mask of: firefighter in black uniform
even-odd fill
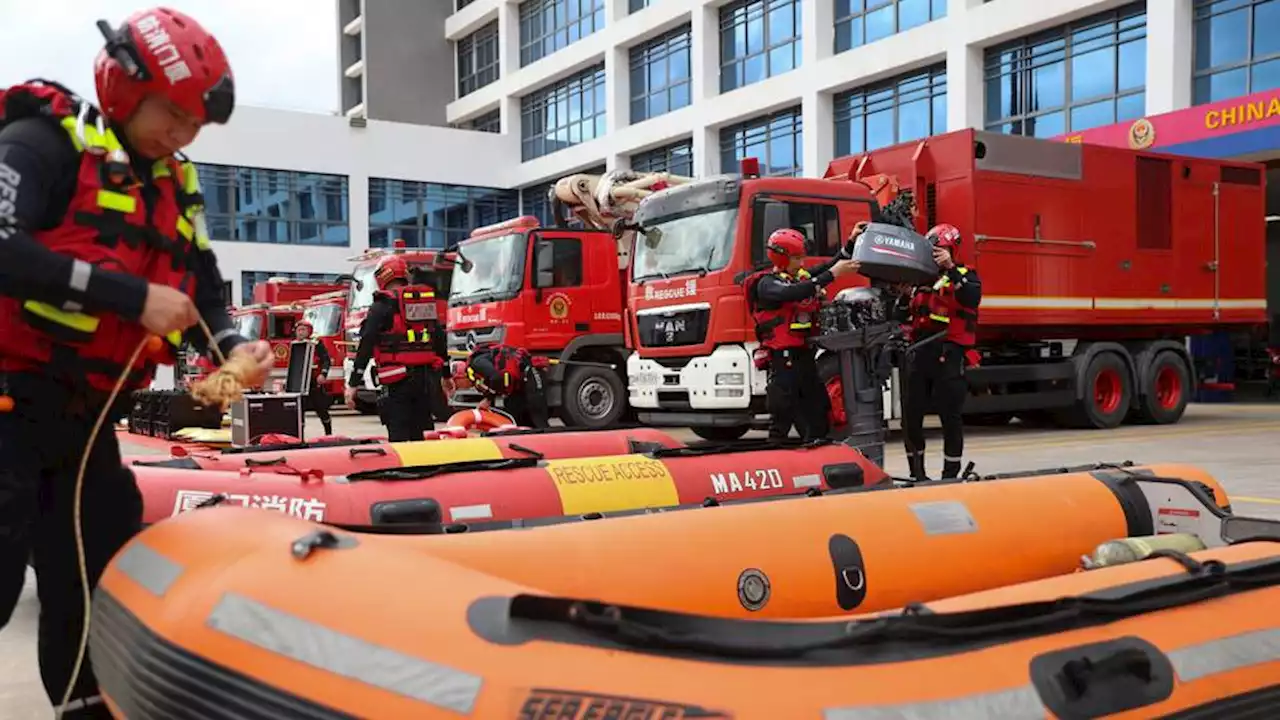
[[[33,82],[0,90],[0,397],[0,627],[7,625],[22,590],[29,560],[38,576],[39,620],[38,657],[43,686],[54,704],[69,694],[62,718],[111,718],[97,687],[92,659],[86,657],[76,683],[67,694],[83,628],[81,561],[92,588],[110,559],[142,527],[142,499],[132,472],[122,465],[119,444],[110,426],[128,410],[130,392],[148,387],[157,363],[172,364],[184,339],[202,352],[251,356],[257,368],[249,384],[263,382],[273,361],[266,342],[250,342],[236,333],[222,298],[223,282],[206,229],[197,169],[179,153],[208,123],[226,123],[234,109],[234,81],[219,42],[190,17],[161,7],[135,13],[122,24],[103,29],[108,41],[94,64],[98,107],[53,82]],[[79,462],[89,451],[80,493],[83,518],[73,517]],[[134,354],[151,336],[170,340],[130,365]],[[98,417],[105,417],[105,428],[87,445]],[[123,391],[110,408],[104,406],[119,381]],[[211,344],[197,320],[203,319],[213,335]],[[75,540],[77,523],[82,532],[83,553]],[[22,23],[16,19],[9,32],[20,32]]]
[[[773,267],[752,275],[743,283],[761,347],[756,354],[756,367],[768,368],[767,404],[771,417],[769,436],[776,439],[788,437],[793,424],[803,440],[825,438],[830,430],[830,401],[817,370],[815,350],[808,343],[816,331],[818,312],[825,287],[837,277],[857,271],[859,264],[854,260],[836,258],[809,271],[802,267],[805,251],[805,238],[798,230],[786,228],[772,232],[765,248]]]
[[[307,320],[300,320],[295,327],[295,337],[297,341],[310,343],[314,349],[312,358],[311,379],[309,390],[304,400],[305,409],[314,412],[321,421],[325,435],[332,435],[332,419],[329,409],[332,400],[325,387],[325,381],[332,366],[332,359],[323,342],[312,338],[313,326]]]
[[[422,440],[425,432],[434,428],[434,419],[447,420],[448,406],[441,384],[441,371],[444,366],[445,336],[438,315],[438,304],[434,288],[428,285],[409,285],[409,266],[401,256],[393,255],[381,260],[374,273],[379,289],[361,327],[360,341],[345,396],[348,406],[354,406],[356,390],[363,385],[363,376],[370,360],[375,360],[379,393],[378,405],[381,419],[392,442]]]
[[[545,395],[545,380],[541,371],[535,364],[533,357],[525,349],[504,345],[493,345],[476,348],[469,356],[467,362],[467,377],[476,389],[484,395],[481,407],[488,407],[495,398],[502,397],[504,410],[521,426],[543,429],[549,427],[547,405]]]
[[[926,234],[934,244],[934,258],[941,272],[935,285],[915,289],[910,302],[908,341],[919,342],[941,333],[941,337],[918,346],[907,359],[906,395],[903,399],[903,418],[904,442],[911,478],[928,481],[925,464],[924,417],[931,401],[942,423],[944,442],[943,480],[957,478],[961,470],[964,442],[962,410],[969,391],[964,369],[972,362],[981,296],[981,284],[977,271],[956,262],[952,253],[960,246],[962,236],[957,227],[941,223]]]

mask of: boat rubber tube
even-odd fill
[[[143,466],[133,468],[144,502],[144,524],[212,503],[217,495],[234,504],[279,511],[309,520],[354,526],[506,521],[678,506],[687,503],[720,502],[766,497],[881,482],[886,474],[853,448],[833,442],[809,447],[793,441],[760,441],[716,446],[657,448],[648,452],[594,457],[564,457],[573,445],[557,445],[545,437],[530,435],[515,439],[497,438],[428,443],[439,451],[433,464],[382,469],[331,477],[310,473],[197,471]],[[537,448],[547,448],[545,459]],[[461,451],[479,448],[469,455]]]
[[[479,437],[387,443],[348,443],[286,448],[263,448],[250,451],[187,451],[184,456],[158,460],[132,458],[131,467],[156,467],[191,470],[236,471],[247,468],[260,472],[280,472],[288,474],[317,470],[326,475],[342,475],[368,470],[431,464],[462,460],[483,460],[528,456],[523,447],[549,458],[581,457],[646,451],[654,448],[683,446],[667,433],[649,427],[617,430],[545,432],[532,433],[507,432]]]
[[[154,526],[133,539],[106,569],[95,595],[90,651],[102,691],[115,716],[136,720],[199,717],[211,720],[342,719],[565,717],[553,711],[574,707],[573,717],[666,717],[864,720],[899,718],[1168,717],[1221,717],[1278,703],[1280,547],[1274,525],[1268,540],[1078,573],[912,607],[911,612],[795,621],[724,618],[591,601],[611,588],[605,577],[587,597],[559,597],[446,561],[398,538],[354,534],[272,514],[218,507]],[[1023,546],[970,559],[971,571],[1020,563]],[[660,568],[688,554],[689,545],[665,544],[649,560]],[[899,574],[923,588],[933,579],[936,564]],[[543,562],[531,549],[510,557],[511,564]],[[1077,518],[1059,513],[1052,522],[1065,527]],[[846,505],[847,497],[822,498],[818,504]],[[966,487],[1005,490],[1016,482]],[[924,490],[882,493],[880,497],[906,497]],[[711,514],[743,514],[745,509],[721,508]],[[674,572],[661,587],[676,589]],[[907,563],[920,556],[902,548]],[[1072,491],[1062,507],[1081,498]]]

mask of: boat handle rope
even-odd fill
[[[164,341],[156,336],[148,335],[137,346],[124,366],[95,421],[89,434],[79,464],[74,486],[73,501],[73,521],[77,560],[82,596],[82,625],[75,662],[69,679],[55,715],[56,720],[61,720],[70,702],[73,691],[78,681],[87,652],[90,630],[92,590],[89,583],[86,555],[84,545],[82,514],[82,489],[88,462],[97,438],[126,381],[143,351],[149,349],[159,351]],[[205,336],[208,346],[222,366],[228,361],[203,317],[197,316],[199,326]]]

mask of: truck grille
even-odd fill
[[[707,334],[710,316],[710,308],[698,308],[666,312],[654,312],[637,315],[638,339],[644,347],[667,347],[697,345],[704,342]]]

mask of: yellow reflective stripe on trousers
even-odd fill
[[[96,331],[99,325],[99,319],[93,316],[81,313],[74,313],[65,311],[48,304],[35,301],[26,301],[22,307],[28,311],[44,319],[82,333],[92,333]]]
[[[224,594],[207,618],[206,626],[215,631],[266,651],[327,672],[446,710],[466,715],[473,711],[483,682],[481,677],[366,641],[271,607],[239,594],[229,592]]]
[[[137,208],[137,201],[133,196],[108,190],[99,190],[97,193],[97,202],[98,206],[104,209],[111,210],[127,214],[131,214],[135,212]]]

